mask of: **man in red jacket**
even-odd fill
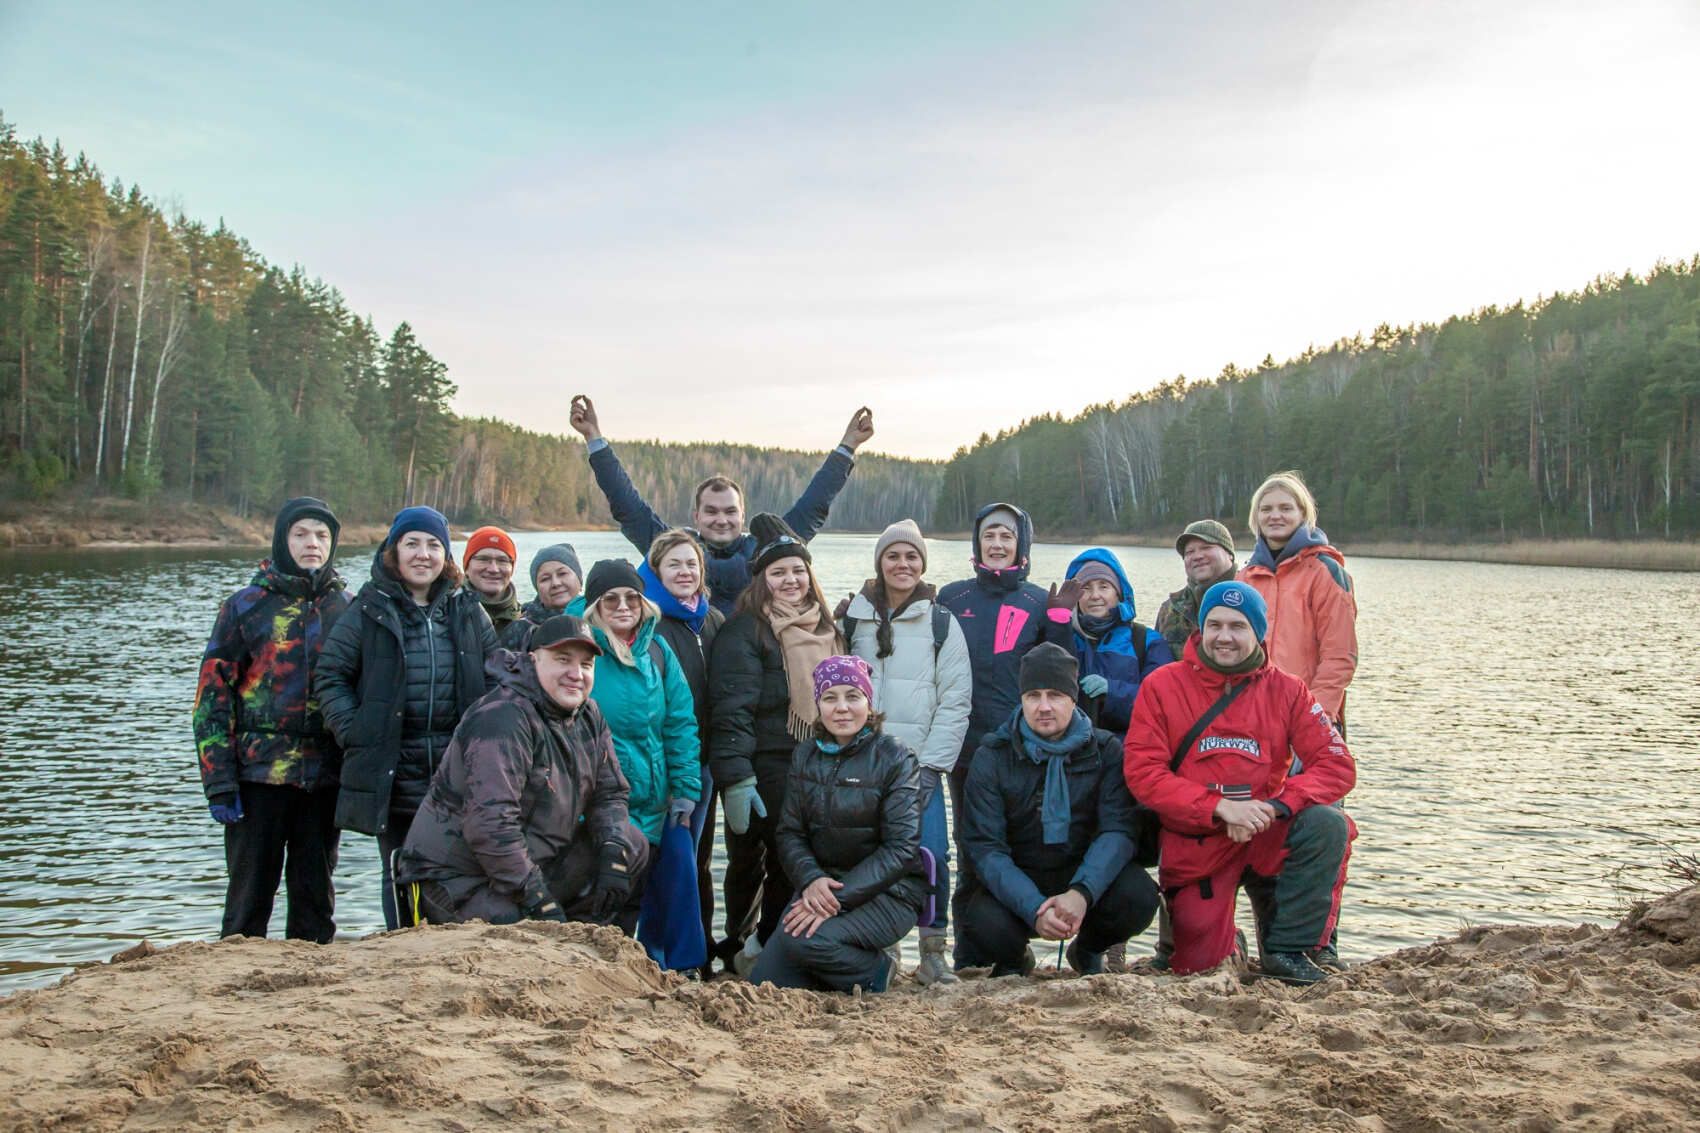
[[[1270,664],[1263,648],[1267,612],[1259,592],[1242,582],[1221,582],[1208,589],[1200,604],[1200,630],[1188,639],[1181,662],[1160,668],[1142,683],[1125,744],[1125,779],[1136,799],[1157,813],[1162,823],[1160,879],[1175,932],[1172,969],[1179,974],[1209,969],[1230,957],[1235,947],[1234,910],[1239,886],[1264,892],[1266,918],[1260,918],[1260,962],[1265,973],[1298,984],[1314,983],[1326,975],[1311,958],[1329,939],[1355,828],[1335,805],[1355,783],[1355,764],[1340,734],[1302,681]],[[1296,753],[1303,770],[1289,774]]]

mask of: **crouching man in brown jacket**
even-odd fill
[[[398,859],[396,876],[404,888],[404,923],[455,923],[476,919],[497,923],[534,919],[610,922],[631,897],[632,877],[642,876],[648,849],[644,836],[628,820],[628,783],[621,773],[607,726],[590,696],[599,648],[586,625],[576,616],[558,615],[540,625],[527,653],[499,652],[489,665],[498,670],[499,686],[470,706],[456,730]]]

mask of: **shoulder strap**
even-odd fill
[[[1147,639],[1150,629],[1136,620],[1130,623],[1130,629],[1137,668],[1142,670],[1146,662],[1147,646]]]
[[[1178,745],[1169,766],[1171,773],[1176,772],[1204,731],[1240,694],[1252,682],[1248,679],[1232,685],[1197,719]]]
[[[847,613],[843,616],[843,634],[846,648],[853,651],[854,645],[854,635],[859,619]]]
[[[950,612],[935,600],[931,607],[931,613],[935,662],[947,640],[952,616]]]
[[[658,636],[652,635],[648,645],[648,653],[658,677],[665,673],[666,666],[662,643]]]

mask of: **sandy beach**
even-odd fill
[[[1218,1130],[1687,1129],[1700,1113],[1700,886],[1632,910],[1619,926],[1484,927],[1363,965],[1314,989],[1295,989],[1227,970],[1188,978],[1133,974],[966,981],[954,988],[922,990],[907,982],[883,997],[833,997],[718,980],[703,986],[658,971],[634,944],[608,929],[540,924],[420,928],[327,946],[248,940],[135,948],[46,988],[0,1000],[1,1128],[162,1130],[198,1127],[322,1130],[479,1129],[803,1129]]]

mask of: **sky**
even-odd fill
[[[388,330],[405,319],[458,383],[457,410],[565,433],[570,396],[591,395],[609,437],[731,441],[816,449],[832,445],[857,405],[875,409],[874,451],[936,458],[1028,417],[1118,400],[1182,373],[1196,379],[1355,335],[1581,287],[1596,277],[1700,255],[1700,148],[1692,144],[1700,12],[1694,0],[1325,2],[765,3],[218,5],[0,0],[0,111],[23,135],[55,138],[173,209],[228,224],[273,263],[303,265]]]

